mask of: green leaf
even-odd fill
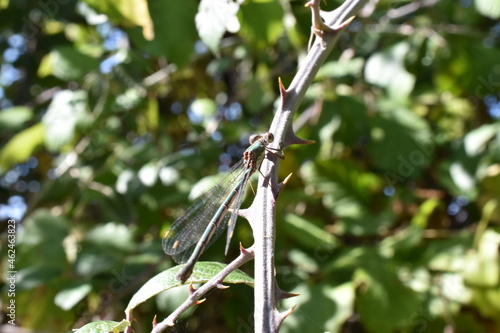
[[[242,27],[241,34],[248,37],[248,40],[254,42],[258,48],[262,48],[266,45],[273,45],[282,34],[284,29],[282,20],[283,16],[283,10],[278,1],[270,0],[262,0],[256,1],[244,2],[240,9]]]
[[[295,273],[299,276],[303,276],[304,278],[309,274],[314,274],[318,273],[320,269],[320,265],[318,264],[329,258],[332,252],[331,250],[325,250],[320,244],[314,251],[312,256],[300,250],[294,248],[290,248],[287,254],[287,259],[294,268]]]
[[[94,322],[87,324],[76,330],[72,333],[110,333],[108,332],[116,333],[124,331],[129,325],[130,327],[130,322],[126,320],[122,320],[121,322],[111,321],[100,321]]]
[[[440,274],[440,283],[441,291],[434,296],[440,299],[443,303],[455,302],[467,305],[470,303],[472,294],[470,288],[466,286],[462,272],[455,273],[446,273]],[[446,303],[442,305],[444,305],[440,310],[443,316],[447,315]],[[428,278],[433,279],[429,276]]]
[[[6,109],[0,111],[0,131],[7,130],[14,130],[18,129],[26,122],[32,119],[34,115],[33,110],[30,108],[22,106],[17,106],[19,107],[14,107]]]
[[[132,29],[128,31],[129,36],[134,44],[151,56],[165,56],[168,62],[183,66],[190,60],[194,50],[194,43],[198,38],[195,26],[193,23],[197,10],[197,3],[193,0],[173,1],[153,0],[148,2],[149,12],[153,21],[155,39],[149,41],[144,38],[142,32],[136,29]]]
[[[245,83],[242,89],[249,92],[248,96],[245,100],[245,108],[249,110],[252,113],[256,113],[260,112],[271,104],[275,98],[275,95],[272,94],[272,89],[270,85],[267,81],[261,79],[270,75],[270,74],[265,66],[260,65],[257,66],[256,75],[249,78]]]
[[[340,146],[355,147],[359,145],[361,137],[366,137],[366,134],[369,130],[368,122],[369,118],[365,104],[356,96],[337,96],[334,102],[325,101],[324,105],[324,109],[318,122],[318,138],[312,136],[311,139],[317,139],[320,146],[320,157],[324,159],[335,157],[334,153]],[[319,96],[315,98],[323,98]]]
[[[78,282],[70,286],[69,286],[58,292],[54,299],[55,304],[62,308],[64,310],[69,310],[73,308],[79,302],[85,297],[89,294],[92,289],[91,283]]]
[[[423,229],[427,228],[427,224],[428,225],[433,214],[438,208],[443,207],[443,204],[440,199],[436,198],[430,198],[423,202],[420,206],[417,213],[412,217],[411,224],[420,228]]]
[[[343,217],[354,216],[358,216],[372,199],[374,194],[380,193],[382,184],[379,178],[374,174],[362,171],[359,166],[352,162],[337,160],[326,160],[315,163],[311,162],[306,162],[301,169],[301,174],[307,184],[312,185],[319,191],[323,193],[323,202],[327,208],[337,215]]]
[[[48,54],[42,60],[38,70],[38,74],[41,78],[49,75],[53,75],[58,78],[65,81],[80,80],[90,72],[98,70],[100,62],[93,56],[91,56],[71,46],[60,46],[55,48]]]
[[[415,76],[407,71],[404,65],[404,61],[410,47],[407,42],[401,42],[381,52],[375,53],[368,58],[365,68],[365,78],[367,82],[385,88],[390,96],[395,100],[407,100],[414,87],[416,79]]]
[[[442,93],[451,92],[456,95],[468,96],[468,102],[473,104],[473,111],[476,111],[479,104],[483,103],[483,99],[489,95],[495,95],[498,90],[498,81],[495,74],[492,70],[498,63],[496,59],[500,58],[500,49],[495,47],[485,47],[486,40],[472,40],[457,36],[450,36],[447,52],[443,53],[439,61],[436,65],[440,68],[436,75],[436,89]]]
[[[133,26],[141,26],[143,35],[146,39],[151,40],[154,38],[153,23],[150,17],[147,0],[123,0],[119,1],[107,0],[83,0],[95,9],[101,13],[106,14],[116,25]]]
[[[325,250],[330,250],[336,247],[338,243],[335,237],[307,220],[295,214],[287,214],[284,219],[286,223],[286,232],[292,236],[297,242],[308,248],[318,250],[318,249]]]
[[[88,232],[81,244],[81,249],[75,263],[75,269],[79,275],[89,277],[97,274],[109,272],[111,267],[115,267],[123,262],[124,258],[132,252],[135,247],[132,232],[127,226],[113,222],[98,225]]]
[[[449,174],[453,182],[456,187],[461,193],[466,195],[469,197],[474,197],[477,195],[477,191],[475,175],[470,172],[476,170],[468,170],[464,164],[460,161],[454,161],[449,167]]]
[[[301,295],[297,298],[287,299],[283,301],[283,306],[291,308],[297,306],[298,310],[293,312],[283,323],[280,332],[290,333],[295,332],[309,332],[313,331],[322,332],[340,332],[342,325],[353,315],[353,311],[355,296],[355,286],[351,281],[337,286],[333,286],[322,283],[311,285],[302,284],[290,292]]]
[[[477,11],[481,14],[489,18],[494,20],[500,18],[500,2],[497,0],[474,0],[474,4]]]
[[[381,257],[376,251],[367,252],[360,259],[359,266],[355,273],[354,279],[356,283],[360,285],[360,291],[356,298],[356,307],[361,315],[361,319],[369,330],[380,333],[390,333],[398,330],[404,330],[411,325],[411,317],[419,309],[420,303],[418,296],[415,292],[403,285],[396,274],[396,268],[389,263],[386,258]]]
[[[491,318],[498,321],[498,314],[500,311],[500,289],[498,286],[493,288],[474,288],[471,302],[473,306],[477,307],[477,308],[482,316]]]
[[[201,123],[205,125],[212,121],[215,116],[217,112],[217,106],[215,102],[211,99],[205,98],[200,98],[202,99],[197,99],[193,101],[189,107],[190,114],[193,122],[196,123]]]
[[[500,284],[500,256],[498,250],[500,246],[500,234],[492,230],[487,230],[482,236],[477,250],[471,250],[467,252],[464,274],[465,281],[469,286],[480,287],[498,287]]]
[[[341,235],[346,234],[360,236],[360,237],[377,235],[383,234],[387,232],[396,220],[397,215],[388,210],[382,211],[383,212],[372,213],[361,208],[358,213],[351,216],[341,217],[336,223],[334,227],[334,232]]]
[[[468,156],[475,156],[480,154],[485,151],[488,145],[489,141],[498,136],[500,132],[500,123],[494,123],[492,124],[486,124],[478,128],[467,133],[467,134],[464,138],[464,147],[466,152]]]
[[[301,174],[307,184],[312,185],[322,194],[323,204],[339,219],[334,226],[334,234],[348,234],[361,236],[374,235],[386,232],[395,220],[395,214],[387,210],[382,210],[379,202],[374,202],[374,198],[381,195],[382,182],[375,174],[363,171],[354,162],[337,160],[322,161],[305,163],[301,169]],[[371,205],[378,212],[371,211]]]
[[[6,172],[16,164],[25,162],[29,157],[33,155],[38,148],[44,143],[44,128],[42,124],[38,123],[20,132],[10,139],[0,152],[0,174],[4,174]]]
[[[26,268],[20,268],[16,276],[16,287],[20,290],[31,290],[37,287],[41,286],[46,285],[55,279],[61,276],[62,268],[63,264],[54,266],[52,262],[42,262],[38,263],[35,263],[30,266],[26,266]],[[20,258],[25,261],[26,256],[37,255],[37,251],[31,251],[31,254],[23,254]],[[20,266],[25,266],[22,261]]]
[[[382,255],[388,258],[401,257],[405,258],[410,252],[409,256],[414,254],[409,251],[416,249],[420,244],[422,240],[423,233],[423,229],[422,229],[413,225],[403,230],[398,232],[393,235],[386,238],[381,242],[379,247],[381,255]],[[412,259],[417,260],[413,255]]]
[[[363,67],[365,61],[361,58],[355,58],[345,61],[334,61],[326,62],[319,70],[314,80],[321,80],[325,78],[338,78],[346,76],[352,76],[357,77],[361,74]]]
[[[195,18],[196,26],[198,33],[201,39],[210,49],[215,54],[219,54],[219,44],[225,32],[228,31],[234,33],[238,31],[240,27],[238,19],[236,15],[239,9],[239,4],[230,0],[202,0]]]
[[[92,243],[105,245],[107,247],[119,249],[125,252],[131,251],[135,249],[133,238],[133,233],[126,225],[118,223],[112,222],[107,223],[95,226],[85,237],[93,242]]]
[[[45,144],[48,150],[54,152],[58,151],[64,146],[73,140],[77,125],[83,123],[86,118],[87,102],[87,93],[82,90],[73,91],[69,90],[63,90],[56,94],[42,119],[45,129]]]
[[[172,288],[181,286],[181,283],[175,279],[175,276],[182,266],[183,265],[179,265],[160,273],[152,278],[142,286],[140,290],[136,292],[127,306],[126,313],[152,297],[164,291]],[[215,275],[221,271],[227,265],[217,262],[197,262],[194,268],[191,276],[185,283],[205,283]],[[223,282],[226,283],[238,284],[242,283],[253,286],[253,279],[245,273],[239,270],[235,270],[226,277]]]
[[[449,272],[455,272],[463,270],[465,262],[465,255],[468,249],[472,247],[473,239],[473,235],[467,232],[463,232],[455,237],[443,240],[434,241],[427,246],[423,254],[428,266],[430,270]]]
[[[158,100],[150,96],[147,100],[147,106],[145,110],[136,116],[136,120],[138,127],[138,132],[141,134],[151,133],[156,133],[158,129],[160,117],[159,110]]]
[[[481,193],[478,199],[479,205],[483,207],[483,212],[480,224],[486,218],[485,224],[492,222],[500,223],[500,203],[498,199],[500,198],[500,165],[497,164],[490,167],[489,173],[482,179],[481,184]],[[485,216],[485,211],[490,210],[488,209],[492,209],[491,213],[487,216]]]
[[[404,182],[409,179],[413,179],[418,176],[421,170],[428,165],[430,159],[433,155],[436,145],[431,139],[431,135],[429,124],[424,120],[405,108],[393,107],[386,105],[381,105],[381,110],[374,117],[370,119],[371,131],[371,139],[368,149],[373,158],[373,164],[380,169],[385,170],[385,179],[388,185],[394,185],[399,182]]]
[[[112,107],[111,107],[113,111],[128,111],[137,107],[143,102],[145,101],[144,90],[139,87],[133,87],[128,89],[124,92],[116,96],[115,100],[113,102]]]
[[[52,215],[49,211],[42,209],[35,211],[27,217],[23,223],[24,228],[19,232],[18,245],[19,245],[16,260],[20,270],[18,277],[18,286],[27,289],[33,288],[41,284],[45,284],[55,277],[59,276],[61,272],[67,265],[67,260],[63,241],[68,236],[69,230],[69,225],[68,221],[61,217]]]

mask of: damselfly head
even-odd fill
[[[258,141],[262,141],[266,144],[272,143],[274,139],[274,135],[270,132],[265,132],[267,133],[259,134],[255,134],[251,135],[249,139],[249,143],[252,144]]]

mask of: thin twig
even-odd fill
[[[240,255],[236,258],[216,275],[199,288],[191,292],[188,298],[179,307],[160,323],[156,324],[151,333],[159,333],[164,331],[168,327],[172,326],[182,313],[192,306],[201,303],[200,299],[210,290],[214,288],[221,288],[223,280],[232,272],[247,262],[254,258],[254,247],[252,246],[244,250],[240,245]]]
[[[406,16],[415,12],[422,8],[429,7],[433,7],[436,3],[440,1],[441,0],[422,0],[420,1],[415,1],[400,7],[392,9],[388,11],[387,10],[386,18],[390,20],[392,20],[400,18],[404,16]]]

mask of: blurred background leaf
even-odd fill
[[[243,155],[250,134],[267,130],[279,99],[278,76],[287,87],[305,58],[311,23],[310,10],[301,1],[254,0],[244,1],[26,1],[0,1],[0,244],[3,273],[1,300],[4,326],[9,284],[7,271],[16,269],[16,322],[26,330],[69,333],[73,328],[123,330],[124,309],[146,282],[176,265],[161,249],[161,237],[173,221]],[[281,328],[286,332],[500,332],[499,230],[500,216],[500,47],[498,0],[467,1],[381,2],[364,8],[342,35],[308,90],[293,122],[299,136],[316,141],[314,145],[289,147],[279,169],[279,179],[293,174],[277,201],[276,267],[280,288],[300,295],[281,302],[282,310],[298,305]],[[206,301],[181,320],[172,332],[225,332],[252,331],[253,289],[240,283],[208,294]],[[152,318],[166,316],[187,296],[187,288],[171,288],[134,308],[134,332],[150,332]],[[239,253],[233,245],[225,258],[223,242],[214,242],[201,259],[227,263]],[[8,219],[16,220],[16,262],[8,261]],[[251,228],[241,219],[233,236],[246,247],[253,243]],[[326,11],[338,7],[339,0],[320,4]],[[254,195],[248,190],[242,208],[250,205]],[[254,268],[249,263],[240,269],[250,277]]]

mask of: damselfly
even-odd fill
[[[247,183],[254,172],[259,169],[267,150],[282,159],[281,149],[267,147],[275,139],[272,133],[268,132],[260,135],[252,135],[249,140],[250,145],[245,151],[241,160],[231,168],[215,186],[201,197],[187,210],[186,214],[176,220],[165,234],[162,243],[164,251],[173,257],[177,263],[186,263],[178,272],[176,279],[184,283],[190,276],[196,263],[204,250],[228,227],[226,247],[226,254],[234,229],[239,210]],[[227,214],[230,208],[232,213]]]

